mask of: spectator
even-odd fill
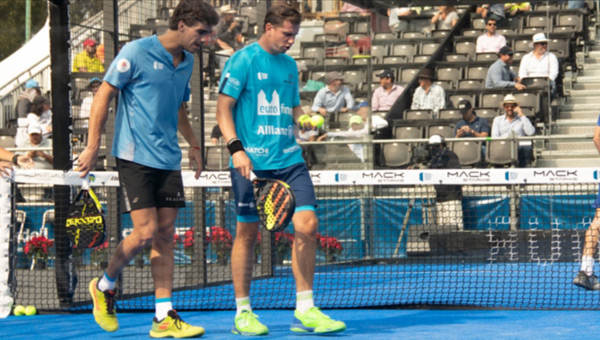
[[[411,109],[431,109],[437,116],[438,110],[445,108],[445,90],[439,85],[433,83],[433,70],[429,69],[422,69],[417,75],[419,86],[414,92]]]
[[[513,87],[520,91],[526,89],[526,86],[520,83],[520,79],[509,67],[513,61],[513,53],[514,53],[510,47],[506,45],[499,50],[499,58],[489,67],[485,83],[485,88],[504,88]]]
[[[585,8],[585,1],[583,0],[570,0],[568,1],[567,2],[567,9],[581,9]]]
[[[505,15],[504,4],[498,3],[500,4],[487,5],[483,5],[477,8],[476,11],[478,13],[484,18],[488,18],[495,19],[499,25],[505,18]]]
[[[36,96],[33,101],[33,105],[35,108],[35,112],[28,114],[28,119],[30,122],[30,124],[35,123],[39,124],[42,128],[42,134],[44,138],[52,138],[52,114],[50,104],[50,100],[43,96]]]
[[[347,112],[351,108],[354,106],[354,100],[349,88],[343,85],[343,76],[341,73],[333,71],[326,74],[325,78],[326,86],[316,93],[311,110],[314,112],[318,112],[325,117],[329,113]]]
[[[368,135],[368,131],[365,127],[364,121],[360,115],[354,115],[350,117],[349,124],[349,128],[347,131],[333,132],[329,132],[318,137],[316,141],[322,141],[329,137],[331,138],[338,137],[350,139],[362,139]],[[365,162],[365,151],[364,144],[348,144],[349,147],[354,154],[359,158],[361,162]]]
[[[530,47],[533,47],[533,51],[527,54],[522,58],[519,69],[519,77],[522,79],[528,77],[547,77],[550,81],[552,98],[556,96],[556,85],[555,81],[558,75],[559,71],[558,59],[554,53],[548,51],[548,41],[549,41],[544,33],[536,33],[533,37]]]
[[[214,30],[216,37],[216,42],[220,49],[224,50],[228,55],[232,55],[239,47],[242,41],[242,39],[240,23],[234,20],[234,16],[238,12],[229,5],[224,5],[219,10],[221,17],[218,23],[215,27]]]
[[[214,126],[211,132],[210,139],[211,137],[211,144],[213,145],[217,145],[219,141],[222,137],[222,134],[219,126],[218,124]]]
[[[510,137],[513,132],[517,137],[532,136],[535,132],[535,128],[527,117],[523,113],[514,96],[510,94],[505,96],[502,104],[505,112],[504,114],[494,118],[492,126],[492,138]],[[526,167],[530,164],[532,157],[532,145],[531,141],[520,141],[518,148],[518,163],[519,167]]]
[[[369,120],[371,125],[371,132],[376,132],[381,129],[388,127],[389,123],[387,120],[378,115],[371,115],[368,106],[368,102],[363,102],[357,106],[356,114],[358,115],[363,119],[364,123],[364,129],[367,130],[369,125]]]
[[[30,124],[28,128],[29,139],[25,142],[24,147],[33,148],[45,148],[52,147],[52,143],[47,139],[43,138],[42,133],[42,127],[37,124]],[[36,150],[32,150],[28,151],[26,155],[33,160],[33,169],[53,169],[53,157],[51,151]]]
[[[31,106],[35,97],[42,95],[41,90],[38,82],[33,79],[29,79],[25,84],[25,90],[19,94],[19,95],[15,109],[17,119],[18,118],[26,118],[28,113],[31,112]]]
[[[394,7],[388,9],[387,13],[389,17],[388,26],[389,24],[390,31],[394,32],[398,32],[409,29],[408,27],[404,27],[402,22],[399,17],[407,16],[413,14],[413,12],[410,7]]]
[[[101,73],[105,71],[104,66],[101,61],[97,58],[96,53],[97,42],[93,39],[89,38],[83,42],[84,50],[77,54],[74,59],[73,63],[72,72],[92,72]]]
[[[458,21],[458,15],[455,8],[452,6],[438,6],[439,12],[434,15],[431,20],[431,23],[436,25],[436,28],[440,30],[451,30]]]
[[[475,115],[471,102],[465,99],[458,102],[458,108],[462,115],[462,119],[457,122],[454,131],[455,138],[470,137],[468,138],[479,137],[488,137],[490,132],[490,126],[486,120]]]
[[[502,47],[506,45],[506,38],[496,32],[497,28],[497,20],[490,18],[486,18],[486,26],[487,32],[484,34],[478,37],[476,44],[476,53],[498,53]]]
[[[92,92],[92,95],[85,96],[81,104],[79,118],[83,120],[83,121],[80,127],[84,128],[88,128],[88,121],[90,116],[90,112],[93,100],[102,82],[101,78],[94,77],[89,80],[87,88]]]
[[[510,16],[514,16],[521,13],[531,10],[531,6],[529,2],[522,2],[518,3],[512,2],[514,3],[506,3],[505,6],[505,11],[506,13],[507,11]]]
[[[388,111],[392,106],[403,91],[404,89],[402,86],[394,84],[395,77],[393,70],[389,69],[385,69],[383,72],[377,75],[380,79],[380,87],[375,90],[372,96],[372,111]]]

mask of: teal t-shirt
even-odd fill
[[[235,53],[228,61],[222,73],[219,92],[238,100],[232,110],[237,135],[244,146],[246,153],[252,162],[255,170],[269,170],[282,169],[298,163],[304,162],[300,147],[297,143],[294,135],[293,108],[300,105],[298,81],[298,73],[296,63],[291,57],[285,54],[273,55],[267,52],[256,42]]]

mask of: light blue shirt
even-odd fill
[[[301,148],[297,143],[294,135],[293,108],[300,105],[297,68],[295,60],[286,54],[273,55],[267,52],[256,42],[237,52],[228,60],[222,73],[221,80],[220,92],[237,100],[232,112],[237,136],[241,141],[248,156],[252,162],[254,169],[261,170],[271,170],[282,169],[298,163],[304,162]]]
[[[485,84],[485,88],[501,88],[514,87],[517,76],[510,68],[506,63],[499,59],[490,66],[487,74]]]
[[[511,131],[514,131],[516,136],[521,137],[526,136],[530,136],[535,134],[535,127],[533,126],[528,118],[524,116],[522,117],[515,114],[515,116],[510,122],[507,118],[505,114],[494,118],[492,126],[491,137],[495,138],[500,137],[509,137]],[[521,142],[520,145],[531,144],[528,140],[527,142]]]
[[[193,68],[194,59],[192,54],[186,51],[180,64],[175,68],[173,64],[173,56],[162,46],[157,36],[153,36],[133,41],[125,45],[116,57],[105,75],[104,80],[120,90],[115,126],[115,132],[112,151],[113,156],[153,168],[168,170],[181,170],[181,151],[177,139],[178,123],[178,111],[182,103],[190,98],[190,80]]]
[[[329,86],[325,86],[325,87],[319,90],[316,95],[313,102],[312,111],[317,112],[321,108],[325,108],[329,114],[330,113],[340,112],[341,109],[345,107],[351,109],[354,105],[354,100],[351,93],[349,88],[343,85],[340,90],[336,94],[327,87]]]

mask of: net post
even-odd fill
[[[15,291],[15,276],[13,272],[15,266],[16,256],[15,238],[16,240],[15,224],[15,214],[14,185],[11,177],[2,177],[0,180],[0,318],[4,318],[10,314],[13,301],[13,295]]]

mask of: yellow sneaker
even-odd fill
[[[206,331],[201,327],[193,326],[183,321],[176,312],[175,310],[170,310],[167,317],[160,321],[154,318],[152,328],[149,335],[153,338],[163,338],[167,337],[180,338],[186,338],[201,337]]]
[[[113,332],[117,330],[119,326],[114,306],[115,302],[115,291],[102,291],[98,290],[97,285],[100,278],[94,278],[89,285],[89,289],[93,302],[93,313],[96,323],[103,329],[109,332]]]

